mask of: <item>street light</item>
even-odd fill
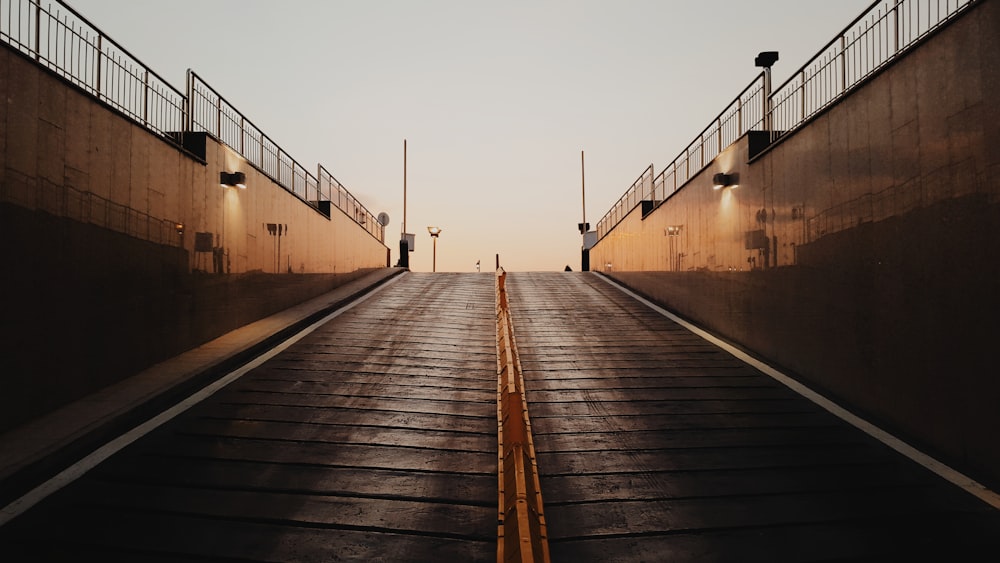
[[[433,240],[433,265],[432,272],[436,272],[436,241],[442,230],[441,228],[433,226],[429,226],[428,231]]]

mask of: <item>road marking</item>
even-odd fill
[[[596,274],[599,278],[657,312],[675,322],[774,379],[841,419],[876,439],[934,473],[957,486],[995,508],[1000,509],[1000,495],[980,483],[912,446],[895,436],[847,410],[796,380],[784,374],[775,368],[751,356],[735,346],[707,331],[683,319],[605,276]]]
[[[184,400],[124,434],[112,440],[0,510],[0,526],[4,525],[57,491],[71,483],[108,458],[158,427],[206,399],[230,383],[269,360],[331,320],[355,307],[405,276],[405,273],[393,277],[364,295],[325,316],[261,355],[196,392]]]

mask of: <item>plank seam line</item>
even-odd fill
[[[4,525],[49,496],[71,483],[108,458],[157,428],[211,396],[231,382],[263,364],[331,320],[352,309],[405,277],[405,274],[393,277],[367,293],[330,313],[249,362],[195,392],[185,399],[104,445],[4,507],[0,511],[0,526]]]
[[[907,443],[894,435],[846,409],[812,389],[768,364],[750,355],[734,345],[706,330],[686,320],[645,298],[605,276],[595,273],[598,278],[627,295],[729,353],[742,361],[774,379],[842,420],[864,432],[887,446],[996,509],[1000,509],[1000,493],[993,491],[977,481]]]

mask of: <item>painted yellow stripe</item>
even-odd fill
[[[550,562],[544,513],[536,460],[523,384],[523,377],[516,347],[505,287],[506,273],[498,268],[496,278],[498,406],[498,451],[499,493],[497,563],[514,562]]]

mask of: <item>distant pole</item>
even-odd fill
[[[585,232],[586,228],[586,218],[585,195],[585,173],[584,156],[584,152],[585,151],[581,150],[581,179],[582,201],[582,223],[584,226],[581,230]]]
[[[404,168],[403,189],[404,187],[403,199],[404,211],[402,223],[402,232],[399,246],[400,250],[400,254],[399,263],[400,267],[409,268],[409,249],[406,234],[407,189],[407,142],[404,138]]]
[[[406,231],[407,203],[407,141],[408,140],[404,139],[404,176],[403,180],[404,196],[403,205],[404,203],[404,209],[402,225],[403,234],[405,235]]]
[[[428,231],[433,241],[433,261],[432,272],[436,272],[436,243],[439,236],[443,229],[435,226],[428,226]]]
[[[585,170],[584,151],[581,149],[581,184],[582,206],[582,220],[579,226],[582,239],[581,252],[581,271],[589,271],[589,250],[587,247],[587,239],[586,235],[589,230],[589,226],[586,221],[585,190]]]

